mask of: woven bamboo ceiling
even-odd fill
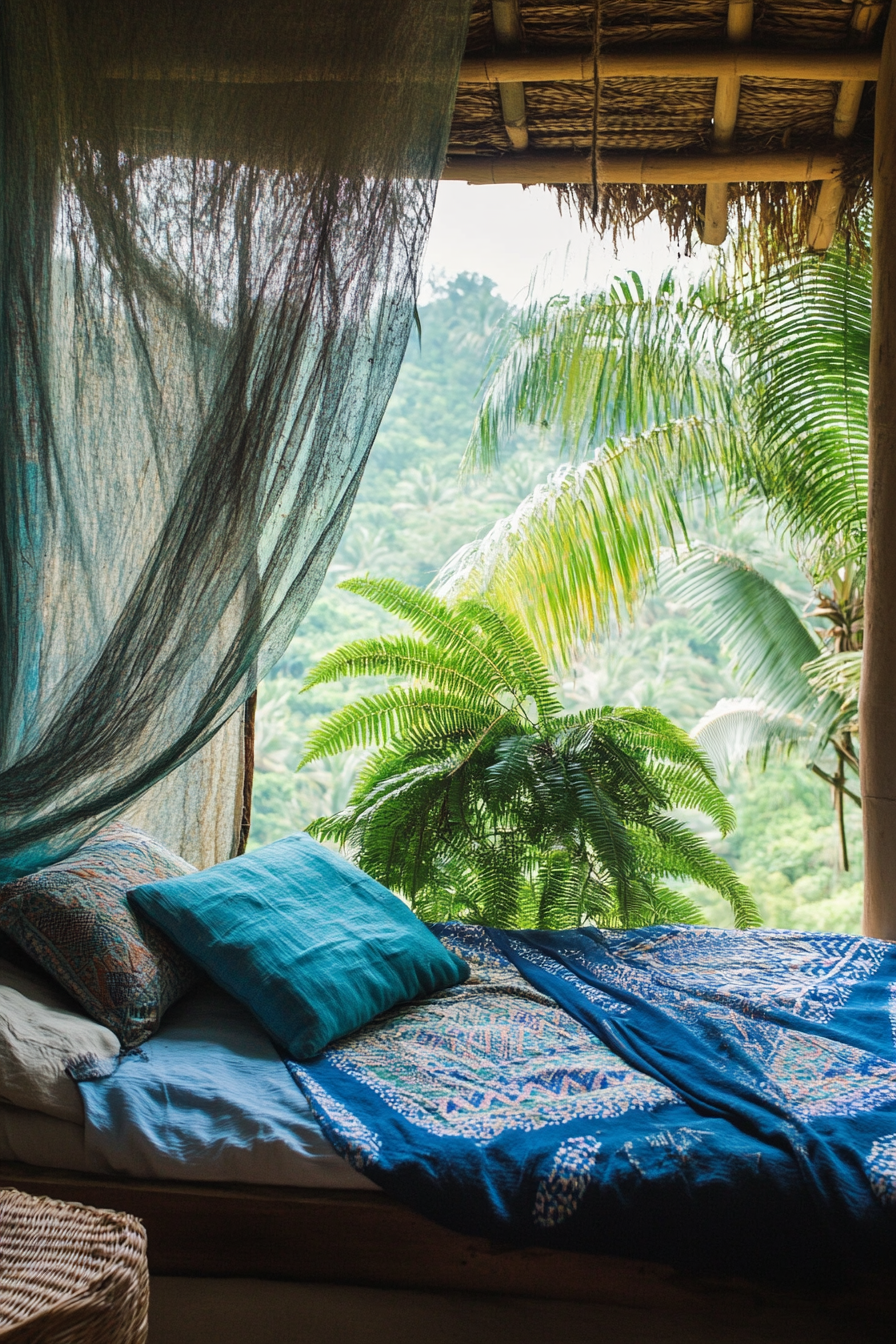
[[[869,0],[661,0],[474,0],[444,177],[476,183],[546,183],[564,190],[603,227],[627,228],[656,211],[676,235],[696,231],[708,243],[723,242],[731,214],[751,212],[793,242],[824,250],[840,230],[854,228],[870,194],[874,89],[887,4]]]

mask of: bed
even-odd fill
[[[842,1338],[891,1338],[896,1315],[887,1279],[854,1263],[831,1283],[796,1282],[787,1265],[778,1276],[749,1282],[684,1261],[671,1244],[668,1255],[638,1256],[611,1235],[604,1249],[584,1251],[560,1244],[526,1245],[441,1224],[383,1191],[355,1154],[339,1155],[352,1133],[339,1133],[323,1091],[315,1110],[290,1073],[314,1074],[314,1065],[285,1062],[250,1014],[222,991],[205,982],[169,1011],[157,1036],[124,1058],[112,1076],[78,1085],[84,1104],[84,1125],[7,1105],[0,1109],[0,1173],[6,1181],[30,1191],[125,1209],[147,1223],[152,1272],[165,1275],[228,1276],[532,1296],[645,1307],[712,1319],[790,1314],[842,1324]],[[483,1020],[483,1002],[526,1016],[565,1014],[582,1049],[590,1048],[567,1011],[508,962],[475,955],[486,934],[456,927],[440,930],[475,963],[471,983],[434,999],[392,1012],[337,1047],[361,1058],[393,1038],[415,1076],[422,1072],[407,1038],[409,1027],[444,1081],[439,1059],[453,1027],[458,1102],[470,1083],[461,1066],[463,1032],[477,1039],[490,1058],[502,1056],[508,1075],[508,1018]],[[863,977],[848,963],[869,949],[865,939],[815,943],[826,969],[814,985],[814,1002],[829,1001]],[[763,935],[785,951],[791,988],[802,975],[804,999],[808,986],[785,936]],[[567,1089],[565,1106],[587,1120],[587,1092]],[[328,1051],[316,1077],[322,1091],[334,1054]],[[682,932],[650,933],[672,947]],[[515,1105],[543,1104],[523,1088]],[[644,1108],[631,1110],[632,1138]],[[729,966],[726,992],[739,991]],[[433,1031],[437,1016],[443,1025],[441,1044]],[[598,1051],[608,1049],[589,1031]],[[676,959],[687,961],[680,943]]]
[[[423,925],[396,897],[346,861],[301,835],[196,874],[144,834],[115,830],[59,865],[4,888],[3,921],[25,963],[0,974],[0,1161],[7,1179],[27,1190],[119,1207],[145,1220],[155,1274],[242,1277],[566,1298],[679,1311],[744,1312],[749,1300],[838,1321],[867,1339],[892,1331],[895,1312],[879,1278],[896,1256],[896,949],[883,942],[840,935],[691,927],[505,931],[461,924]]]

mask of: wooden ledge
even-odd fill
[[[445,1229],[376,1192],[166,1182],[91,1175],[1,1162],[0,1183],[35,1194],[130,1212],[147,1226],[150,1271],[156,1275],[277,1279],[294,1282],[489,1294],[641,1308],[710,1329],[698,1337],[729,1340],[732,1321],[758,1339],[848,1341],[853,1344],[889,1344],[896,1321],[896,1304],[889,1279],[882,1275],[831,1285],[827,1292],[781,1287],[742,1279],[682,1273],[662,1264],[602,1254],[505,1246]]]
[[[663,155],[652,153],[634,154],[606,153],[598,159],[598,181],[607,184],[690,185],[711,182],[797,182],[818,181],[835,178],[840,172],[840,157],[830,152],[792,151],[770,151],[752,153]],[[591,183],[591,156],[565,153],[533,153],[496,156],[459,156],[447,161],[442,174],[443,180],[462,181],[477,185],[498,184],[521,184],[525,185]]]
[[[744,1303],[754,1291],[744,1281],[695,1278],[661,1264],[612,1256],[534,1247],[513,1247],[454,1232],[373,1191],[163,1182],[60,1171],[4,1162],[0,1164],[0,1183],[31,1193],[132,1213],[146,1225],[150,1273],[168,1275],[245,1277],[439,1291],[458,1291],[660,1308],[688,1313],[698,1309],[708,1286],[714,1301]],[[767,1300],[777,1301],[779,1294],[770,1288]]]
[[[637,48],[605,51],[598,59],[599,78],[712,78],[746,76],[840,82],[847,80],[876,81],[880,64],[880,51],[856,48],[839,51],[815,51],[755,48],[740,46]],[[580,82],[593,80],[594,68],[591,52],[501,54],[464,59],[460,69],[460,84],[534,83],[541,82]]]

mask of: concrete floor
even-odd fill
[[[679,1313],[512,1298],[481,1297],[320,1285],[307,1285],[243,1279],[156,1278],[152,1279],[149,1344],[330,1344],[504,1344],[633,1344],[892,1344],[892,1326],[879,1330],[813,1315],[811,1319],[788,1312],[759,1310],[735,1320],[721,1318],[697,1320]]]

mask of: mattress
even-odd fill
[[[84,1126],[6,1104],[0,1107],[0,1159],[97,1174],[115,1174],[155,1180],[184,1180],[342,1189],[377,1189],[375,1185],[343,1160],[324,1136],[301,1091],[290,1076],[270,1039],[247,1010],[217,988],[205,983],[168,1011],[159,1033],[138,1050],[127,1053],[111,1078],[79,1084],[84,1106]]]

